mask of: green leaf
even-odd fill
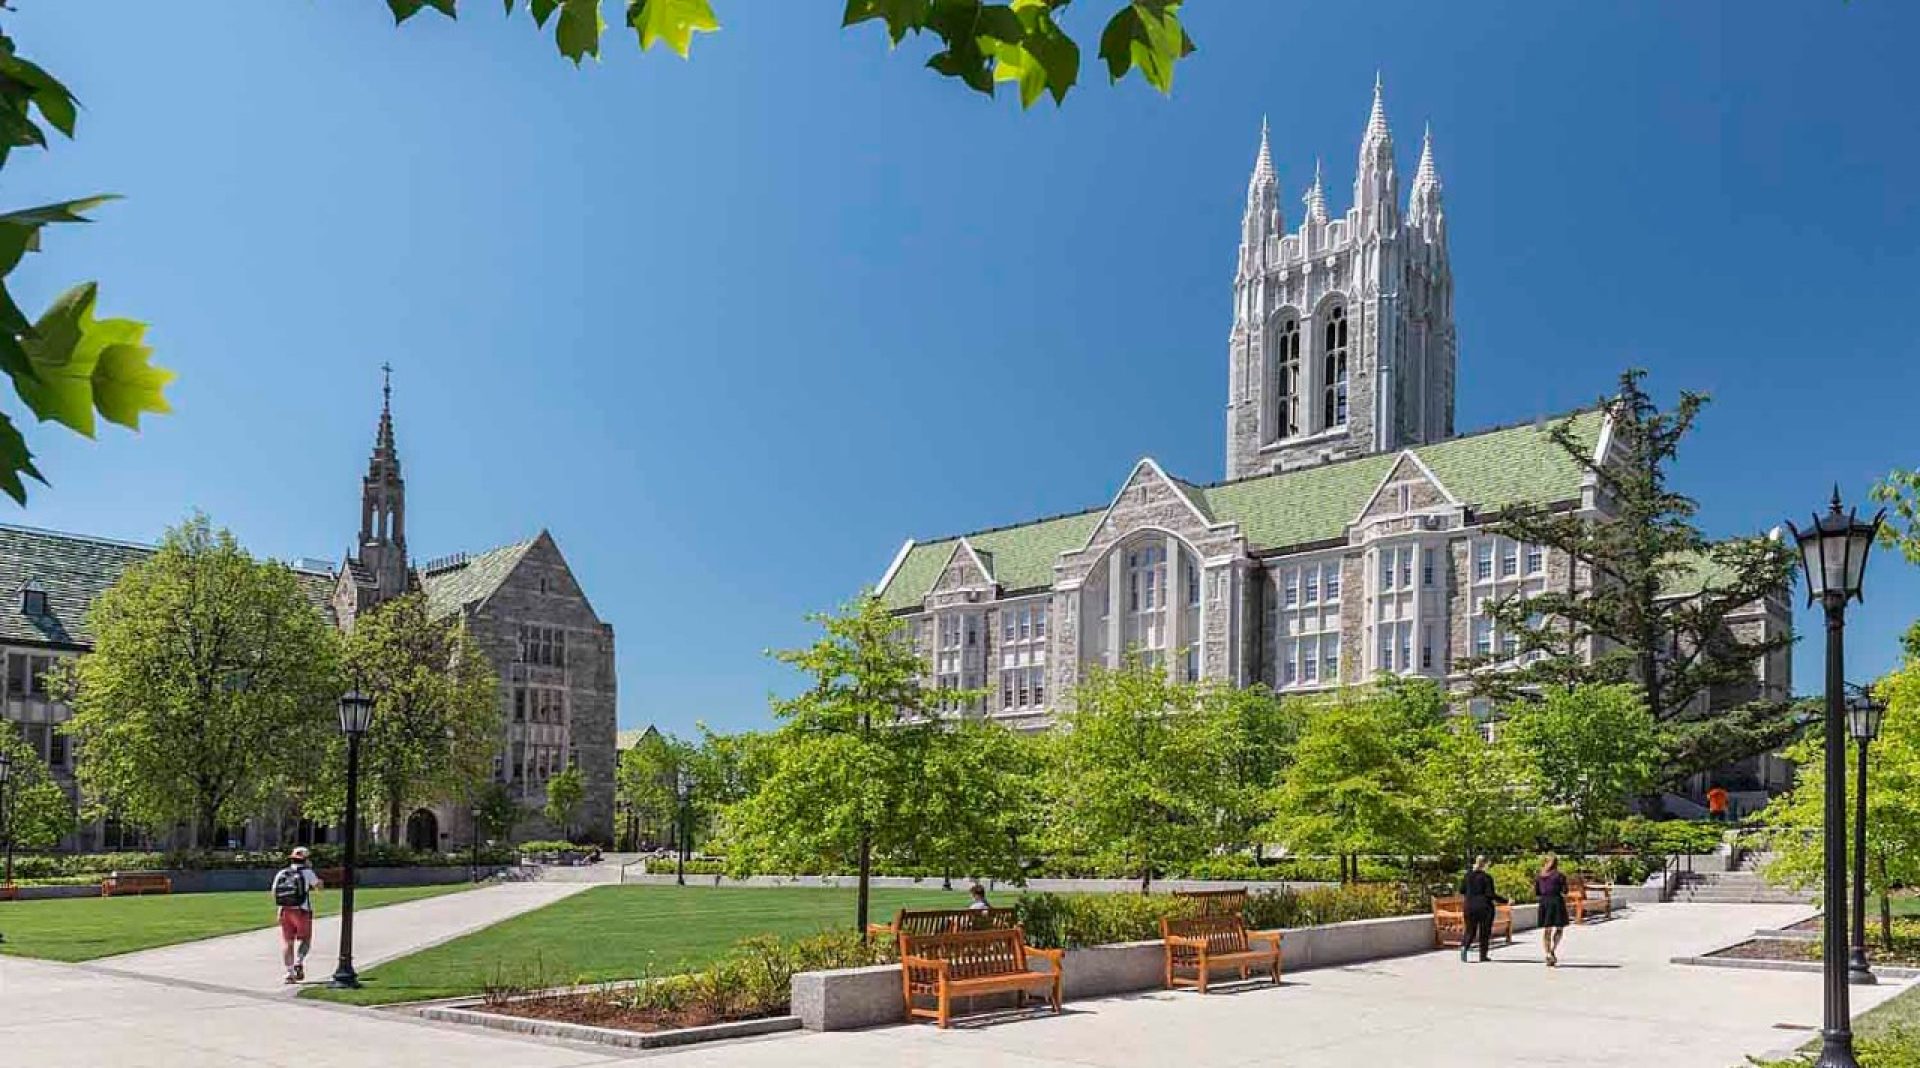
[[[1175,63],[1194,51],[1194,45],[1177,18],[1180,0],[1135,0],[1113,16],[1102,33],[1099,56],[1107,61],[1111,81],[1118,82],[1131,70],[1138,69],[1143,77],[1163,94],[1171,94]]]
[[[1045,92],[1050,92],[1058,105],[1077,80],[1080,58],[1078,46],[1062,32],[1052,18],[1047,0],[1017,0],[1009,10],[1017,36],[1010,39],[998,37],[997,25],[986,44],[986,50],[995,58],[994,81],[1017,81],[1023,107],[1029,107]]]
[[[929,58],[926,65],[940,74],[959,79],[969,86],[987,95],[993,95],[992,58],[984,50],[977,31],[983,16],[983,5],[977,0],[933,0],[927,27],[944,41],[947,47]],[[1003,11],[1009,10],[996,4]]]
[[[560,0],[560,12],[555,31],[556,43],[561,53],[578,65],[586,55],[598,58],[600,40],[606,27],[601,8],[601,0]]]
[[[28,90],[28,98],[46,120],[67,137],[72,138],[77,115],[77,103],[70,91],[60,82],[37,65],[15,56],[0,57],[0,77],[12,79]]]
[[[32,455],[17,427],[6,415],[0,413],[0,489],[23,507],[26,502],[25,487],[21,476],[25,475],[45,484],[45,479],[32,463]]]
[[[94,436],[94,410],[109,420],[137,430],[140,413],[170,411],[162,390],[174,373],[149,364],[152,350],[142,343],[145,324],[125,319],[95,319],[93,313],[98,286],[87,282],[62,294],[35,325],[34,334],[21,342],[33,373],[12,376],[18,396],[44,421],[57,421],[88,437]]]
[[[896,45],[910,32],[918,32],[926,28],[932,12],[933,0],[848,0],[843,16],[843,28],[875,19],[884,20],[891,44]]]
[[[424,8],[431,7],[450,19],[457,17],[456,0],[388,0],[388,5],[394,16],[396,23],[403,23]],[[510,14],[513,4],[513,0],[508,0],[507,8]]]
[[[708,0],[628,0],[627,22],[638,34],[642,51],[651,49],[656,42],[663,41],[677,54],[683,58],[688,56],[693,34],[697,32],[716,32],[720,27]]]
[[[559,7],[562,0],[530,0],[530,12],[537,26],[544,28],[548,20]],[[513,0],[509,0],[510,7]]]

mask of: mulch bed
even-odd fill
[[[510,1001],[477,1007],[494,1014],[554,1021],[638,1032],[654,1032],[702,1026],[777,1015],[773,1013],[719,1015],[702,1008],[691,1008],[670,1012],[655,1009],[631,1007],[605,995],[573,994],[544,998]]]
[[[1823,918],[1817,915],[1788,926],[1783,930],[1795,931],[1818,932],[1822,929]]]
[[[1708,957],[1754,960],[1819,962],[1822,958],[1822,946],[1815,940],[1768,938],[1756,938],[1710,953]],[[1920,966],[1920,942],[1896,937],[1895,948],[1890,951],[1880,946],[1875,935],[1869,935],[1868,954],[1872,963],[1908,967]],[[1794,929],[1806,930],[1797,924]]]

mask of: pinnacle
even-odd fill
[[[1391,143],[1391,136],[1384,109],[1383,94],[1383,84],[1380,76],[1377,71],[1371,108],[1366,129],[1365,142],[1370,144],[1377,142]]]
[[[1267,121],[1263,115],[1259,145],[1250,185],[1257,186],[1261,184],[1274,181],[1276,176],[1271,156]]]
[[[1430,122],[1424,130],[1422,149],[1415,177],[1415,187],[1418,188],[1424,185],[1439,186],[1437,171],[1433,158],[1431,127]]]
[[[1306,205],[1309,218],[1324,222],[1328,218],[1324,192],[1321,162],[1316,158],[1315,173],[1313,183],[1302,199]]]

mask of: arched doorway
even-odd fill
[[[432,811],[423,808],[415,810],[408,818],[406,828],[406,840],[409,848],[422,851],[430,851],[439,849],[439,832],[438,819]]]

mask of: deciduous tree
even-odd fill
[[[54,780],[46,764],[13,724],[0,720],[0,749],[10,760],[9,780],[0,790],[0,848],[10,839],[16,849],[50,849],[75,828],[75,804]]]
[[[644,837],[655,843],[665,840],[674,826],[679,806],[677,786],[680,775],[692,775],[692,747],[677,739],[657,731],[649,731],[622,754],[615,776],[616,797],[632,824],[628,832],[636,846]]]
[[[1386,686],[1351,689],[1311,700],[1290,769],[1272,796],[1268,835],[1298,853],[1338,855],[1343,858],[1343,874],[1357,875],[1357,861],[1347,861],[1363,854],[1407,855],[1424,850],[1431,838],[1426,811],[1417,788],[1415,753],[1403,736],[1411,706],[1408,693]]]
[[[247,819],[279,791],[310,786],[336,733],[335,710],[340,677],[335,636],[286,566],[252,559],[230,534],[198,515],[167,532],[156,554],[132,566],[90,606],[87,619],[96,638],[93,651],[69,663],[56,679],[56,694],[75,709],[66,729],[77,741],[77,775],[90,805],[162,833],[179,820],[191,823],[202,846],[212,842],[216,825]]]
[[[1582,853],[1597,839],[1606,821],[1624,815],[1632,798],[1650,788],[1658,771],[1661,749],[1656,725],[1639,688],[1630,684],[1589,685],[1547,690],[1538,701],[1522,700],[1506,707],[1507,718],[1499,729],[1533,759],[1543,799],[1565,817],[1571,843]]]
[[[933,724],[920,754],[919,789],[910,795],[907,817],[913,826],[909,848],[913,859],[942,875],[948,886],[954,873],[979,878],[1014,879],[1020,877],[1020,861],[1034,829],[1036,816],[1034,741],[995,721],[970,717],[957,717]]]
[[[1464,714],[1447,721],[1419,762],[1417,779],[1435,842],[1467,859],[1480,852],[1503,852],[1531,845],[1546,827],[1540,813],[1543,802],[1539,775],[1531,754],[1515,743],[1511,735],[1502,731],[1490,739],[1483,725]]]
[[[572,838],[574,823],[585,795],[584,777],[578,765],[572,765],[549,777],[546,787],[546,799],[543,809],[543,814],[565,837]]]

